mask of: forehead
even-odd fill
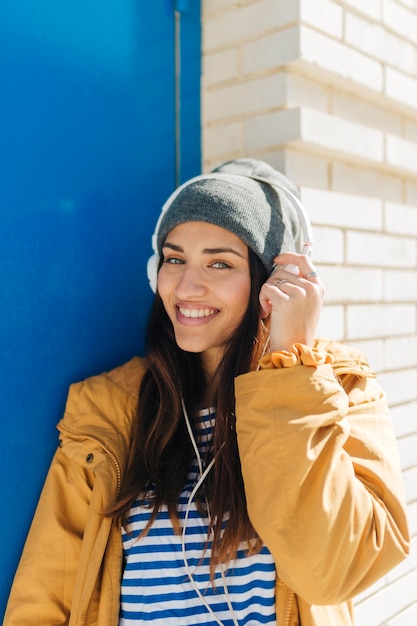
[[[211,223],[195,221],[190,221],[176,226],[169,232],[163,245],[172,244],[185,248],[199,248],[203,249],[210,248],[222,248],[226,247],[234,249],[240,253],[247,255],[248,248],[245,242],[236,235],[224,228]]]

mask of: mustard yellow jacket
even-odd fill
[[[261,370],[238,377],[235,383],[238,440],[249,514],[257,531],[274,556],[277,569],[276,605],[278,626],[352,626],[353,620],[351,599],[401,561],[410,551],[404,494],[396,443],[384,396],[363,356],[353,350],[332,342],[318,342],[316,351],[298,346],[294,354],[277,354],[264,358]],[[71,386],[65,414],[59,425],[60,444],[51,464],[15,578],[3,626],[117,626],[123,553],[120,532],[102,513],[117,495],[128,449],[131,423],[136,411],[139,384],[145,367],[143,359],[135,358],[122,367]]]

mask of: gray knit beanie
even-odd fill
[[[260,258],[268,274],[272,271],[274,257],[282,251],[301,251],[302,235],[300,223],[296,210],[287,194],[282,190],[272,186],[274,182],[298,197],[298,190],[290,180],[263,161],[243,158],[222,163],[209,174],[197,177],[186,183],[169,198],[166,204],[155,233],[157,250],[160,256],[165,238],[175,226],[190,221],[207,222],[221,227],[233,233],[243,240]],[[257,181],[256,177],[267,179],[271,184]]]

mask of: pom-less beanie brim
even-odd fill
[[[272,270],[273,258],[282,251],[296,251],[300,249],[301,243],[300,223],[295,209],[285,192],[273,186],[274,182],[284,187],[293,194],[298,196],[297,188],[283,175],[264,162],[251,159],[240,159],[222,164],[211,173],[192,180],[184,185],[179,193],[173,194],[172,201],[168,201],[163,215],[156,232],[156,242],[159,255],[167,235],[172,229],[180,224],[191,221],[199,221],[213,224],[222,227],[238,236],[258,255],[268,273]],[[271,180],[270,184],[255,180],[250,176],[257,176]]]

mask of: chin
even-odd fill
[[[204,352],[205,348],[205,347],[196,346],[195,344],[191,344],[187,342],[185,342],[177,341],[177,345],[182,351],[192,353],[198,354]]]

